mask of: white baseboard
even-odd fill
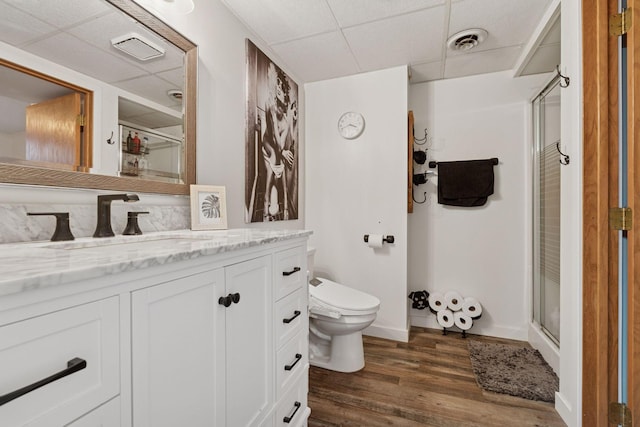
[[[577,427],[581,425],[581,420],[576,418],[578,415],[573,413],[572,407],[563,396],[560,392],[555,392],[555,408],[558,413],[568,427]]]
[[[559,349],[544,333],[537,324],[529,324],[528,342],[532,345],[531,346],[539,351],[545,360],[551,367],[558,376],[559,374],[560,358]]]
[[[490,336],[518,340],[523,341],[527,341],[527,332],[526,328],[519,328],[498,326],[494,325],[489,326],[485,326],[481,325],[475,325],[467,332],[471,334]],[[437,322],[435,314],[428,313],[430,314],[410,315],[411,325],[421,327],[437,329],[443,329]],[[449,330],[456,332],[460,331],[458,328],[454,327]]]
[[[403,342],[408,342],[409,338],[409,331],[408,327],[405,329],[400,329],[390,328],[373,324],[368,327],[363,331],[363,335],[373,336],[380,338]]]

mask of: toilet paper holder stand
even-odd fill
[[[383,242],[391,244],[395,242],[395,239],[393,235],[387,235],[383,237]],[[368,242],[369,238],[369,236],[370,235],[366,234],[364,236],[364,242]]]

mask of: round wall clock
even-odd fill
[[[362,114],[355,112],[346,112],[339,118],[338,123],[338,129],[341,136],[346,139],[352,139],[356,138],[361,135],[364,129],[364,125],[365,123]]]

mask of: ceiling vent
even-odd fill
[[[163,56],[165,53],[165,49],[136,33],[130,33],[115,38],[111,40],[112,46],[139,60],[144,61]]]
[[[469,29],[456,33],[447,40],[447,45],[450,50],[459,51],[468,51],[474,48],[484,41],[488,35],[487,31],[480,29]]]

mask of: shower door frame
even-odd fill
[[[535,97],[532,101],[534,138],[533,139],[533,190],[532,235],[533,246],[532,250],[533,260],[532,291],[532,320],[539,325],[542,332],[558,347],[560,346],[560,336],[556,337],[545,325],[545,288],[540,267],[541,262],[540,249],[540,211],[541,177],[540,168],[546,146],[542,147],[545,142],[546,131],[545,98],[560,86],[560,75],[556,74]],[[560,286],[560,275],[558,271],[558,286]],[[560,241],[560,228],[557,236]],[[558,218],[558,227],[562,226]]]

